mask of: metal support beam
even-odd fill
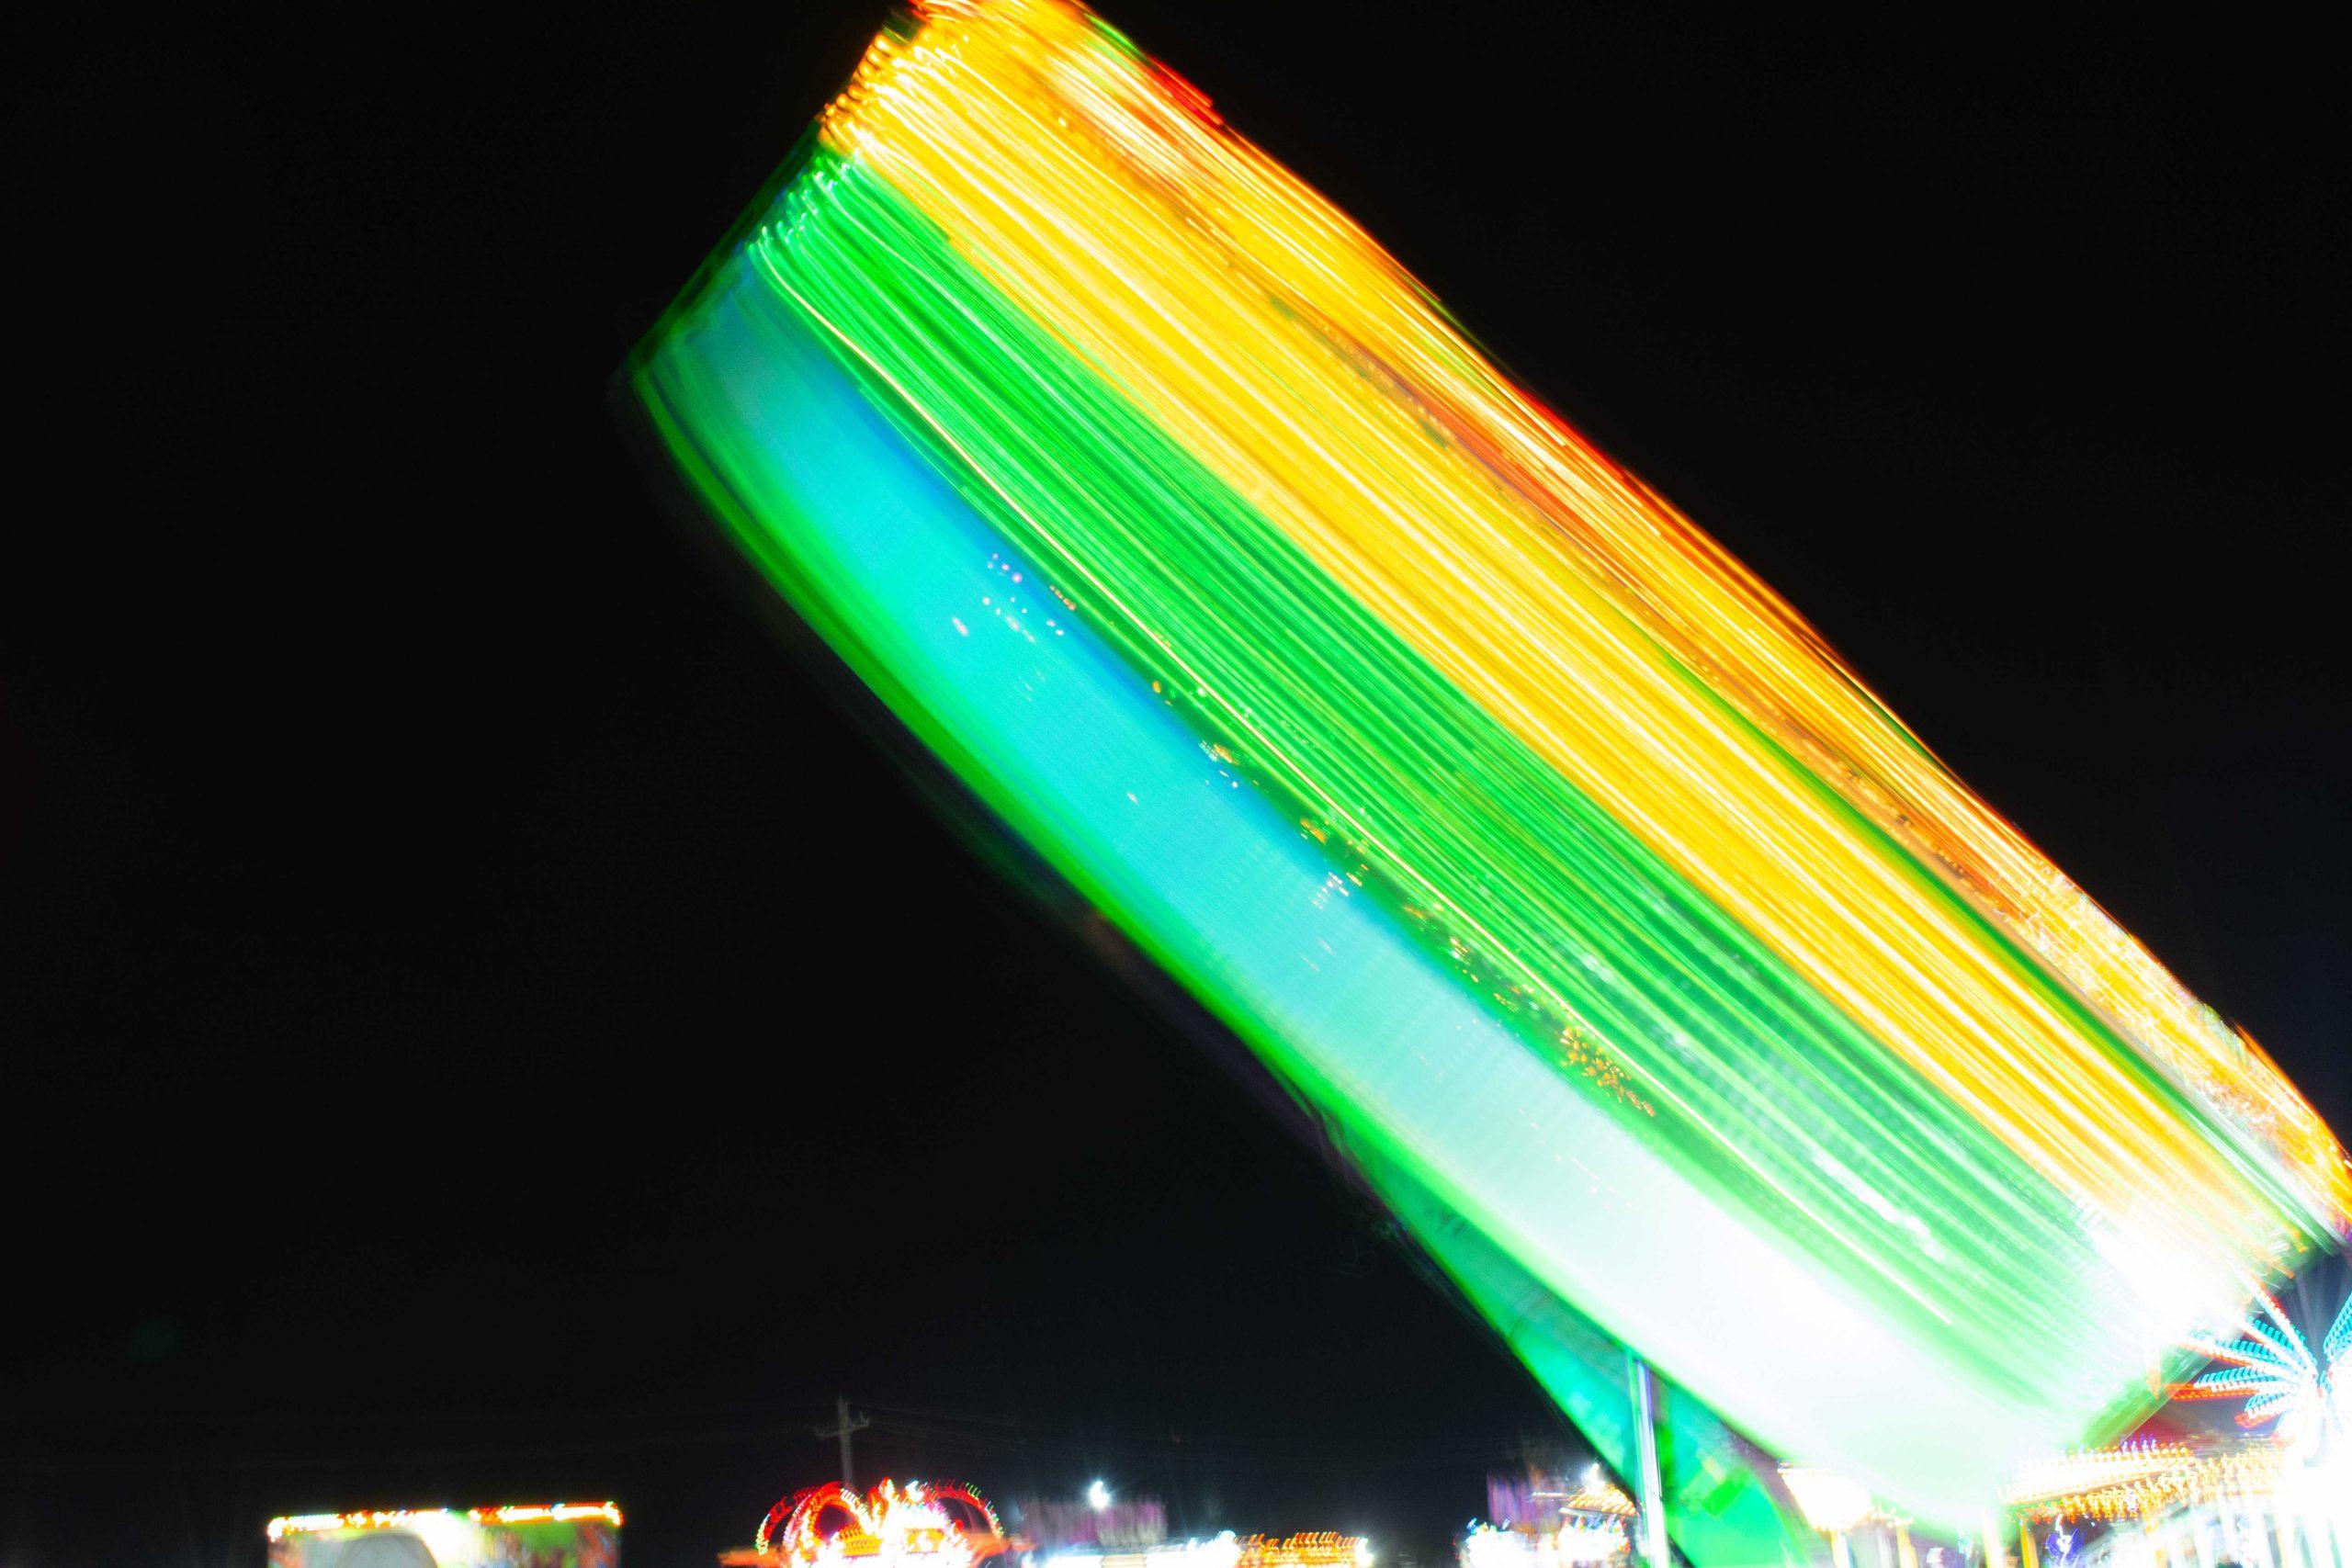
[[[1637,1471],[1643,1554],[1652,1568],[1672,1568],[1656,1432],[1656,1390],[1651,1371],[1645,1361],[1629,1350],[1627,1356],[1629,1386],[1635,1427]]]

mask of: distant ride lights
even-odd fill
[[[1366,1538],[1315,1531],[1276,1539],[1260,1535],[1238,1537],[1229,1529],[1211,1538],[1103,1550],[1067,1549],[1036,1555],[1034,1568],[1372,1568],[1375,1556]]]
[[[1024,1568],[1373,1568],[1374,1555],[1365,1539],[1322,1531],[1275,1538],[1227,1531],[1210,1539],[1134,1546],[1032,1551],[1028,1542],[1007,1535],[996,1510],[976,1489],[960,1482],[883,1482],[863,1495],[837,1482],[799,1492],[779,1502],[761,1523],[752,1549],[722,1553],[719,1562],[737,1568],[962,1568],[1017,1553]]]
[[[518,1505],[468,1509],[440,1508],[393,1509],[285,1516],[270,1519],[265,1529],[270,1568],[332,1568],[356,1562],[432,1565],[435,1568],[505,1568],[526,1563],[535,1568],[617,1568],[622,1512],[610,1501],[593,1504]]]
[[[2276,1419],[2275,1438],[2306,1461],[2352,1447],[2352,1295],[2346,1298],[2316,1352],[2271,1293],[2256,1289],[2254,1310],[2248,1310],[2233,1341],[2200,1341],[2194,1347],[2224,1364],[2176,1391],[2173,1397],[2186,1399],[2243,1398],[2247,1401],[2236,1418],[2239,1426],[2252,1427]]]
[[[1623,1563],[1632,1553],[1632,1529],[1637,1514],[1636,1504],[1621,1490],[1593,1473],[1575,1491],[1555,1495],[1536,1493],[1548,1506],[1544,1520],[1474,1524],[1461,1543],[1459,1556],[1463,1568],[1582,1568],[1586,1565]]]
[[[2352,1456],[2338,1454],[2305,1460],[2279,1441],[2242,1440],[2216,1442],[2141,1441],[2052,1458],[2020,1473],[2007,1500],[2018,1525],[2018,1568],[2040,1568],[2064,1553],[2076,1568],[2210,1568],[2227,1562],[2269,1568],[2352,1568]]]
[[[767,1564],[774,1568],[831,1568],[854,1562],[860,1568],[967,1568],[1012,1549],[994,1509],[973,1487],[954,1482],[897,1483],[886,1479],[863,1495],[837,1482],[804,1491],[778,1503],[761,1524],[751,1553],[729,1553],[721,1562]]]
[[[1613,1528],[1565,1524],[1550,1531],[1519,1531],[1480,1523],[1474,1526],[1462,1543],[1460,1557],[1464,1568],[1580,1568],[1584,1565],[1622,1562],[1630,1555],[1630,1538],[1623,1524]]]

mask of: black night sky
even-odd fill
[[[1516,1369],[1200,1030],[1114,963],[1082,912],[987,842],[695,535],[662,512],[610,409],[610,373],[854,62],[882,6],[825,4],[460,12],[188,7],[161,25],[87,9],[22,33],[8,71],[16,479],[0,564],[0,1150],[11,1214],[0,1367],[0,1564],[259,1564],[266,1517],[308,1508],[617,1497],[639,1568],[701,1565],[832,1461],[809,1430],[840,1391],[873,1412],[866,1472],[964,1476],[1001,1495],[1110,1483],[1167,1497],[1183,1527],[1350,1529],[1430,1551],[1480,1506],[1488,1462],[1566,1432]],[[1107,14],[1392,246],[1508,366],[1704,523],[1806,611],[1934,747],[2212,1002],[2253,1029],[2339,1129],[2352,1125],[2342,1033],[2352,1009],[2352,710],[2344,580],[2345,141],[2335,56],[2244,14],[2178,30],[2030,11],[1725,19],[1668,6],[1121,0]]]

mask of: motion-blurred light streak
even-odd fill
[[[1637,1346],[1668,1377],[1787,1457],[1854,1474],[1935,1517],[1967,1518],[2025,1455],[2113,1435],[2146,1398],[2152,1359],[2238,1314],[2246,1276],[2274,1277],[2352,1213],[2344,1152],[2284,1078],[1935,760],[1785,604],[1686,520],[1489,367],[1421,288],[1341,215],[1224,126],[1201,95],[1067,0],[955,0],[886,30],[765,206],[708,266],[632,361],[633,386],[682,471],[752,559],[903,721],[1023,837],[1234,1026],[1331,1125],[1447,1267],[1546,1294],[1586,1332]],[[1474,1226],[1478,1261],[1436,1229]]]

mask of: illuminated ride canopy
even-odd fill
[[[994,1509],[973,1487],[956,1482],[910,1482],[902,1486],[887,1479],[864,1495],[832,1482],[781,1500],[760,1524],[752,1551],[724,1553],[720,1562],[773,1568],[833,1568],[856,1562],[863,1568],[967,1568],[1012,1550]]]
[[[1968,1519],[2024,1457],[2118,1434],[2146,1402],[2150,1355],[2235,1314],[2247,1276],[2272,1278],[2345,1224],[2352,1187],[2335,1138],[2277,1071],[1937,761],[1787,606],[1690,523],[1503,377],[1367,235],[1223,124],[1202,96],[1089,13],[1057,0],[937,4],[885,31],[764,202],[632,359],[630,383],[680,472],[751,559],[917,738],[1125,933],[1227,1021],[1305,1100],[1563,1401],[1598,1404],[1621,1341],[1653,1361],[1692,1423],[1676,1537],[1705,1563],[1790,1556],[1790,1509],[1744,1485],[1726,1418],[1782,1455],[1850,1474],[1934,1519]]]

